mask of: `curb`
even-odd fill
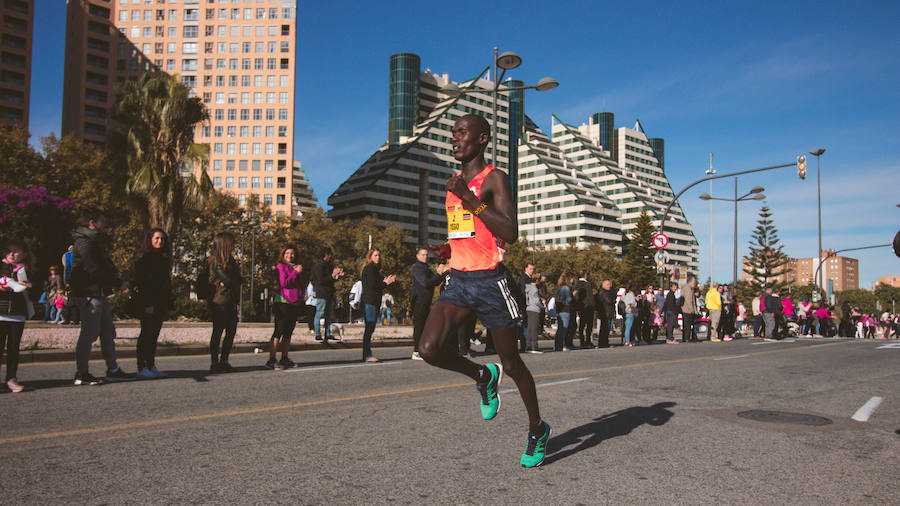
[[[75,349],[60,349],[58,350],[21,350],[19,363],[38,363],[69,362],[75,359]],[[289,351],[293,351],[358,349],[362,348],[362,340],[345,340],[325,345],[318,342],[307,342],[290,345]],[[209,346],[199,345],[159,345],[156,356],[197,355],[205,355],[209,353]],[[253,353],[257,349],[268,350],[268,342],[248,342],[243,343],[235,343],[232,349],[232,353]],[[372,347],[396,347],[411,346],[414,341],[410,338],[389,339],[373,340]],[[116,350],[116,359],[136,358],[136,347],[123,347]],[[91,360],[103,360],[103,355],[101,349],[92,349]]]

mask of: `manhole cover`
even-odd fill
[[[813,426],[821,426],[828,425],[832,423],[830,419],[823,417],[809,414],[767,410],[749,410],[740,412],[736,415],[739,417],[759,422],[778,423]]]

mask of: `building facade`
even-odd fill
[[[32,52],[34,7],[32,0],[5,0],[0,6],[0,14],[4,22],[0,26],[0,124],[19,126],[27,130],[29,126],[29,118]]]
[[[900,288],[900,276],[879,276],[876,286],[880,284],[885,284],[892,287],[896,288]]]
[[[156,71],[176,76],[206,105],[211,119],[196,128],[194,142],[209,144],[208,173],[216,189],[234,194],[242,205],[254,193],[278,215],[292,215],[295,56],[296,52],[296,0],[261,0],[246,2],[183,0],[68,0],[62,134],[72,133],[90,143],[103,146],[122,82],[138,78],[143,72]]]
[[[495,166],[513,174],[520,234],[530,242],[553,248],[573,244],[580,248],[599,243],[620,255],[642,209],[648,211],[658,227],[662,211],[673,196],[664,172],[662,149],[662,139],[648,139],[642,129],[614,128],[612,113],[597,113],[588,125],[576,128],[555,120],[549,137],[524,112],[524,92],[502,90],[523,85],[511,80],[501,85],[497,100],[496,133],[498,150]],[[459,169],[451,154],[451,130],[456,119],[473,112],[492,122],[492,83],[486,69],[475,78],[456,83],[446,75],[420,71],[420,57],[410,53],[397,53],[390,58],[389,117],[387,141],[328,198],[331,218],[357,220],[373,214],[382,224],[393,224],[407,230],[410,243],[432,244],[447,241],[445,206],[446,180]],[[683,274],[697,273],[699,246],[679,206],[675,205],[670,212],[665,231],[670,237],[671,268],[678,267]],[[459,96],[444,92],[453,83],[464,91]],[[485,153],[489,164],[493,158],[490,143]]]
[[[318,207],[318,200],[305,173],[302,169],[301,161],[293,160],[293,187],[292,191],[293,207],[293,218],[300,218],[305,213]]]
[[[828,290],[829,280],[833,282],[833,291],[859,289],[859,264],[858,259],[840,256],[832,256],[821,263],[821,270],[822,288]],[[817,258],[790,258],[785,271],[783,275],[776,277],[777,282],[782,282],[797,286],[804,286],[817,283],[815,277],[819,262]],[[750,281],[751,277],[745,270],[749,268],[745,257],[742,264],[743,281]],[[823,250],[823,257],[833,254],[833,250]]]

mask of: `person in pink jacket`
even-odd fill
[[[295,367],[295,363],[288,358],[290,342],[301,309],[306,300],[305,291],[307,281],[302,274],[303,268],[301,264],[295,262],[296,256],[296,248],[290,245],[283,247],[279,258],[279,262],[274,268],[278,275],[279,289],[274,298],[272,309],[275,319],[275,328],[271,339],[270,356],[264,367],[271,369],[280,370]],[[276,353],[281,348],[281,360],[276,363]]]

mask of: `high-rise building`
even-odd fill
[[[515,188],[520,235],[547,247],[584,246],[597,243],[621,253],[642,209],[648,210],[657,227],[663,210],[673,196],[663,168],[662,139],[648,139],[639,124],[636,129],[614,128],[613,113],[597,113],[590,118],[590,124],[576,128],[554,120],[551,139],[524,112],[524,93],[520,91],[504,92],[504,87],[522,86],[520,81],[505,81],[497,98],[497,168],[517,172]],[[408,231],[408,240],[413,243],[440,243],[447,237],[444,203],[447,179],[458,170],[458,162],[452,157],[451,130],[456,119],[473,112],[493,123],[491,93],[494,83],[486,76],[487,68],[474,78],[456,84],[446,75],[420,71],[420,59],[412,53],[397,53],[390,58],[389,117],[387,141],[328,198],[331,218],[357,220],[373,214],[382,224],[394,224]],[[699,248],[682,210],[676,203],[671,210],[664,229],[669,237],[670,267],[679,267],[682,274],[697,273]],[[453,83],[465,91],[457,96],[444,91]],[[490,143],[486,151],[487,162],[493,162]]]
[[[641,212],[646,210],[651,217],[654,227],[658,230],[662,215],[674,196],[664,170],[662,153],[657,154],[639,122],[632,128],[622,127],[611,129],[614,119],[613,113],[606,112],[591,115],[588,122],[576,127],[566,124],[554,116],[552,128],[553,142],[565,155],[569,164],[580,169],[594,186],[600,190],[616,207],[621,214],[620,223],[624,243],[632,235]],[[699,245],[680,206],[677,202],[669,209],[664,230],[669,240],[666,250],[670,256],[670,268],[678,268],[681,276],[698,273],[699,263]],[[663,139],[652,139],[658,150],[662,151]]]
[[[32,0],[5,0],[0,6],[0,12],[3,22],[0,26],[0,95],[0,124],[15,124],[27,130],[29,126],[29,116],[34,6]]]
[[[254,2],[232,3],[192,0],[67,0],[67,32],[62,134],[73,133],[88,142],[104,145],[119,84],[151,70],[177,76],[208,108],[210,119],[196,129],[194,141],[209,145],[208,173],[215,188],[234,194],[242,206],[253,193],[279,215],[291,214],[293,183],[294,90],[296,50],[296,0],[258,0]]]
[[[309,211],[318,207],[318,200],[305,173],[299,160],[293,160],[293,187],[292,194],[294,214],[293,217],[300,218],[304,213]]]

